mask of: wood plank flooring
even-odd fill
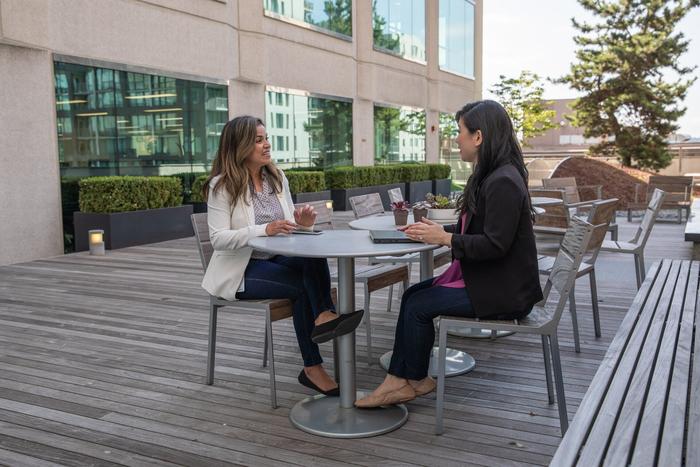
[[[539,338],[515,335],[491,341],[449,337],[449,345],[470,352],[478,362],[473,373],[447,380],[445,435],[433,436],[434,398],[425,396],[409,404],[410,418],[406,425],[392,433],[370,439],[342,440],[316,437],[293,428],[287,418],[291,406],[310,393],[296,382],[301,363],[291,320],[274,323],[279,409],[269,408],[267,371],[261,367],[264,318],[251,312],[222,312],[220,318],[215,386],[204,386],[208,298],[200,286],[202,271],[193,238],[113,251],[101,258],[79,253],[0,268],[0,464],[16,466],[73,465],[174,465],[201,466],[236,465],[546,465],[560,442],[557,407],[548,405]],[[568,411],[572,417],[636,291],[632,258],[602,252],[597,265],[603,338],[594,338],[588,280],[579,282],[576,292],[583,352],[574,353],[570,316],[566,312],[559,327]],[[658,258],[692,258],[692,244],[683,242],[683,224],[657,224],[646,250],[647,267]],[[391,348],[400,298],[396,293],[391,314],[386,312],[387,292],[373,293],[371,309],[376,357]],[[364,327],[357,332],[358,388],[373,389],[385,375],[375,361],[370,367],[365,356]],[[639,223],[628,224],[620,218],[620,240],[631,237]],[[331,345],[321,346],[328,370],[332,369]],[[346,225],[349,213],[336,213],[336,228]],[[418,267],[413,267],[413,282],[418,280]],[[363,303],[359,289],[356,304]]]

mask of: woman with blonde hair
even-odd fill
[[[338,316],[331,298],[330,274],[326,259],[291,257],[265,254],[248,246],[248,241],[254,237],[290,234],[297,230],[313,230],[316,213],[309,205],[295,209],[285,175],[272,161],[269,143],[264,124],[260,119],[250,116],[239,116],[226,123],[222,131],[218,150],[211,174],[204,186],[204,195],[207,200],[209,234],[214,251],[202,283],[203,288],[211,294],[228,300],[245,299],[289,299],[293,301],[293,321],[304,364],[298,378],[301,384],[326,395],[338,396],[339,392],[337,384],[323,369],[318,344],[352,331],[358,325],[362,315],[362,311]]]

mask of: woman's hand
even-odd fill
[[[300,208],[295,209],[294,216],[296,223],[302,226],[307,227],[311,227],[314,225],[317,215],[313,207],[308,204]]]
[[[421,241],[425,243],[432,244],[450,246],[452,234],[445,232],[443,226],[427,219],[423,218],[420,222],[412,224],[398,230],[403,230],[410,239]]]
[[[289,234],[297,228],[296,224],[291,222],[287,220],[277,220],[267,224],[265,231],[268,236],[273,236],[279,234]]]

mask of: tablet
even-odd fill
[[[322,231],[313,231],[299,230],[295,230],[291,232],[293,233],[291,234],[313,235],[318,235],[322,233]]]

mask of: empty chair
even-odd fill
[[[693,177],[689,176],[675,176],[651,175],[648,184],[637,184],[635,187],[635,201],[628,204],[628,221],[631,221],[632,211],[645,209],[655,189],[659,189],[665,192],[665,198],[661,209],[675,209],[678,213],[678,223],[681,223],[683,218],[683,211],[686,211],[686,220],[690,214],[691,199],[693,183]]]
[[[584,276],[589,276],[594,323],[595,337],[601,337],[595,270],[595,263],[606,234],[608,226],[615,214],[618,202],[617,198],[602,201],[594,202],[588,214],[587,222],[594,226],[591,239],[584,253],[584,258],[578,268],[576,275],[577,279]],[[575,281],[570,291],[569,306],[573,328],[575,348],[576,352],[580,352],[580,342],[575,297]],[[549,256],[539,256],[538,263],[540,274],[549,275],[554,265],[555,257]]]
[[[507,331],[541,336],[545,366],[548,400],[550,404],[554,404],[554,394],[552,382],[552,369],[554,374],[554,384],[556,388],[556,396],[562,435],[567,431],[568,420],[557,334],[557,327],[576,278],[577,271],[591,238],[593,226],[581,219],[574,218],[563,240],[544,289],[544,299],[532,309],[529,315],[520,320],[508,321],[442,316],[438,318],[439,336],[438,375],[435,432],[440,435],[443,431],[443,417],[445,382],[445,363],[448,327],[468,324],[478,327],[495,331]],[[552,288],[559,294],[555,304],[549,304]]]
[[[644,249],[659,212],[662,208],[665,197],[665,192],[659,189],[655,189],[652,194],[641,223],[634,236],[629,242],[609,241],[604,241],[600,251],[628,254],[634,255],[637,288],[639,288],[646,275],[644,261]]]

